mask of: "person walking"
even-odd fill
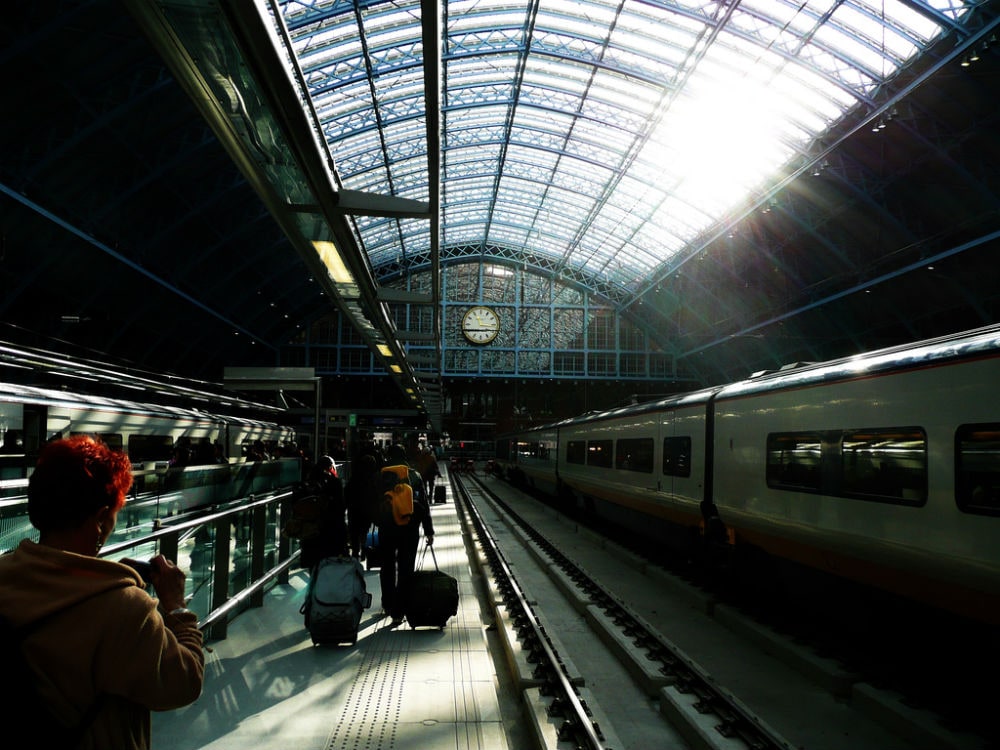
[[[425,486],[425,491],[428,504],[432,504],[434,500],[435,483],[440,474],[440,469],[432,446],[425,446],[421,452],[418,459],[417,467]]]
[[[21,644],[28,666],[37,678],[36,687],[57,723],[79,727],[80,749],[146,750],[151,745],[151,712],[178,708],[194,702],[202,692],[204,677],[203,637],[196,615],[185,607],[185,573],[162,554],[152,558],[149,576],[158,598],[150,596],[140,575],[127,565],[97,556],[112,532],[133,480],[129,457],[88,436],[75,436],[49,443],[42,450],[28,486],[29,521],[40,532],[38,543],[24,538],[13,552],[0,556],[0,613],[12,626],[25,632]],[[27,733],[39,728],[21,727]]]
[[[405,449],[401,445],[393,444],[386,453],[386,466],[382,468],[382,476],[393,467],[406,466],[407,483],[412,487],[413,511],[406,524],[398,524],[391,514],[376,514],[376,521],[378,526],[381,561],[380,578],[382,593],[382,608],[391,618],[391,627],[396,627],[404,621],[404,596],[407,583],[414,570],[421,528],[428,545],[433,545],[434,531],[429,504],[419,472],[412,468],[407,460]]]
[[[378,471],[377,459],[371,453],[364,453],[355,460],[350,477],[345,485],[345,497],[347,508],[349,544],[352,556],[358,559],[363,559],[367,533],[373,522],[370,512],[376,488],[375,482]]]
[[[319,534],[302,540],[300,562],[304,567],[311,569],[323,558],[347,555],[348,533],[346,522],[346,506],[343,482],[336,472],[335,462],[330,456],[325,455],[320,457],[310,473],[307,483],[309,490],[317,493],[321,503],[321,516],[319,522]]]

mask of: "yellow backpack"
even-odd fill
[[[397,465],[382,468],[381,473],[381,484],[383,491],[378,514],[376,520],[379,525],[386,525],[392,523],[401,526],[408,525],[413,517],[414,509],[413,489],[409,481],[409,467],[405,465]]]

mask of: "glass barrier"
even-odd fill
[[[295,457],[269,461],[185,467],[180,469],[163,467],[137,469],[133,471],[134,482],[109,544],[136,538],[169,522],[198,517],[209,511],[239,506],[251,495],[258,495],[291,486],[301,479],[301,461]],[[29,523],[27,505],[27,479],[0,480],[0,553],[13,549],[22,538],[37,540],[37,532]]]
[[[145,561],[160,553],[175,561],[186,573],[186,600],[202,621],[258,585],[273,571],[297,553],[297,546],[281,535],[283,505],[292,496],[289,488],[268,493],[263,497],[247,496],[238,506],[197,517],[163,519],[155,530],[105,546],[100,556],[119,561],[127,557]],[[213,623],[205,638],[224,638],[228,617]],[[242,609],[263,604],[262,588],[259,595],[240,602]],[[270,583],[287,581],[287,566]]]

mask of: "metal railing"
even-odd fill
[[[124,557],[143,558],[161,554],[174,561],[187,572],[186,597],[192,610],[198,613],[207,639],[225,639],[230,615],[263,604],[265,592],[272,584],[288,582],[288,572],[298,559],[299,551],[281,532],[284,504],[292,495],[290,488],[269,493],[260,499],[250,495],[244,501],[224,510],[182,520],[163,519],[153,531],[105,546],[100,556],[117,560]]]

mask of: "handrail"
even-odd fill
[[[301,550],[296,550],[291,556],[268,571],[263,576],[241,592],[229,598],[225,604],[215,609],[198,623],[200,629],[205,630],[211,627],[247,602],[251,597],[263,591],[267,584],[289,570],[298,560],[301,554]]]
[[[210,574],[204,579],[212,585],[207,591],[212,601],[204,603],[209,612],[199,623],[199,627],[212,639],[225,639],[229,615],[243,606],[263,606],[265,588],[277,579],[281,579],[300,558],[300,549],[292,550],[290,541],[280,534],[280,509],[282,504],[293,495],[291,489],[280,489],[258,499],[250,494],[246,502],[190,519],[172,523],[169,518],[160,520],[160,526],[148,534],[108,545],[100,553],[100,557],[108,557],[146,545],[157,544],[160,553],[177,561],[180,542],[185,532],[206,526],[214,528],[213,540],[210,550],[212,564]],[[249,514],[251,533],[247,540],[249,556],[244,558],[248,565],[249,583],[239,591],[231,593],[230,557],[231,519],[238,516],[242,518]],[[266,552],[273,549],[276,542],[279,563],[269,570],[264,570]],[[279,507],[277,517],[269,512],[275,506]],[[268,525],[269,514],[273,523]],[[272,536],[268,539],[269,528]]]
[[[291,490],[282,490],[258,500],[253,499],[254,495],[249,496],[250,502],[221,511],[194,518],[190,520],[173,523],[166,519],[160,519],[160,526],[149,534],[108,545],[102,549],[100,556],[105,557],[143,544],[147,544],[163,538],[177,535],[184,530],[196,528],[235,515],[291,497]]]

